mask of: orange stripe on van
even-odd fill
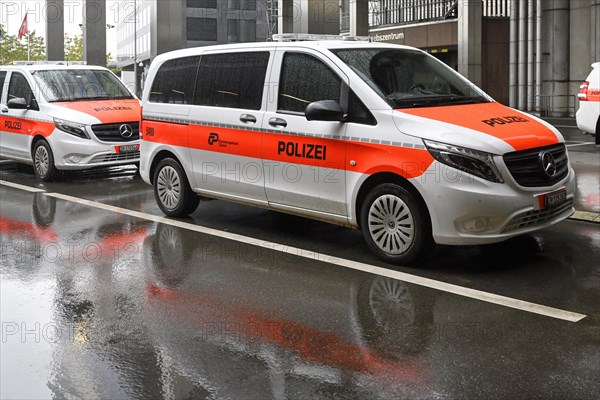
[[[7,116],[3,118],[3,130],[11,133],[20,134],[31,136],[35,136],[40,135],[46,137],[50,136],[53,132],[55,128],[55,123],[28,119]],[[14,124],[20,124],[20,129],[15,129],[16,125]]]
[[[53,103],[53,105],[62,107],[81,112],[92,116],[100,120],[101,124],[124,122],[132,122],[141,120],[141,108],[138,99],[117,99],[115,100],[81,101],[69,102],[59,102]]]
[[[408,179],[420,176],[427,170],[434,160],[427,150],[349,141],[272,133],[263,133],[255,131],[195,125],[186,125],[148,120],[143,120],[142,124],[143,140],[170,145],[270,161],[344,170],[366,174],[374,174],[380,172],[388,172],[395,173]],[[293,147],[291,154],[281,149],[284,145]],[[356,161],[355,167],[349,164],[350,160]],[[185,136],[187,130],[190,136]]]
[[[493,136],[506,142],[516,150],[523,150],[551,145],[559,143],[558,137],[551,130],[528,115],[495,102],[491,103],[407,109],[398,109],[399,112],[443,122],[475,130]]]

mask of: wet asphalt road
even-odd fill
[[[428,259],[413,268],[397,268],[401,272],[585,315],[579,322],[570,322],[344,267],[341,259],[386,267],[369,253],[359,232],[282,214],[216,201],[204,202],[187,223],[251,237],[258,243],[269,241],[316,252],[295,255],[163,223],[143,216],[161,215],[150,190],[131,169],[85,172],[52,184],[36,183],[30,167],[0,162],[0,179],[44,190],[46,195],[0,185],[0,311],[2,324],[0,398],[24,398],[313,399],[470,398],[585,399],[600,398],[600,224],[569,220],[543,231],[498,245],[466,247],[437,247]],[[576,209],[599,212],[600,154],[597,145],[570,146],[571,160],[579,175]],[[146,213],[137,217],[113,210],[98,208],[98,202]],[[566,128],[565,135],[571,144],[586,143],[591,139]],[[92,205],[47,195],[56,192],[96,202]]]

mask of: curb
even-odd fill
[[[600,223],[600,213],[595,212],[581,211],[575,211],[574,213],[569,219],[581,221],[583,221],[595,223]]]

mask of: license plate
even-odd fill
[[[135,145],[125,145],[119,146],[119,151],[117,152],[121,153],[134,152],[139,150],[139,146],[137,144]]]
[[[548,208],[555,207],[565,202],[567,197],[566,189],[560,189],[560,190],[543,195],[543,203],[541,201],[539,205],[543,204],[544,206],[543,208]]]

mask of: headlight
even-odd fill
[[[85,139],[90,139],[89,135],[85,132],[85,125],[56,118],[54,118],[54,123],[57,128],[62,131],[77,137]]]
[[[425,140],[424,141],[425,145],[430,153],[437,161],[455,168],[459,170],[487,180],[496,183],[505,183],[494,161],[492,154],[462,147]]]

